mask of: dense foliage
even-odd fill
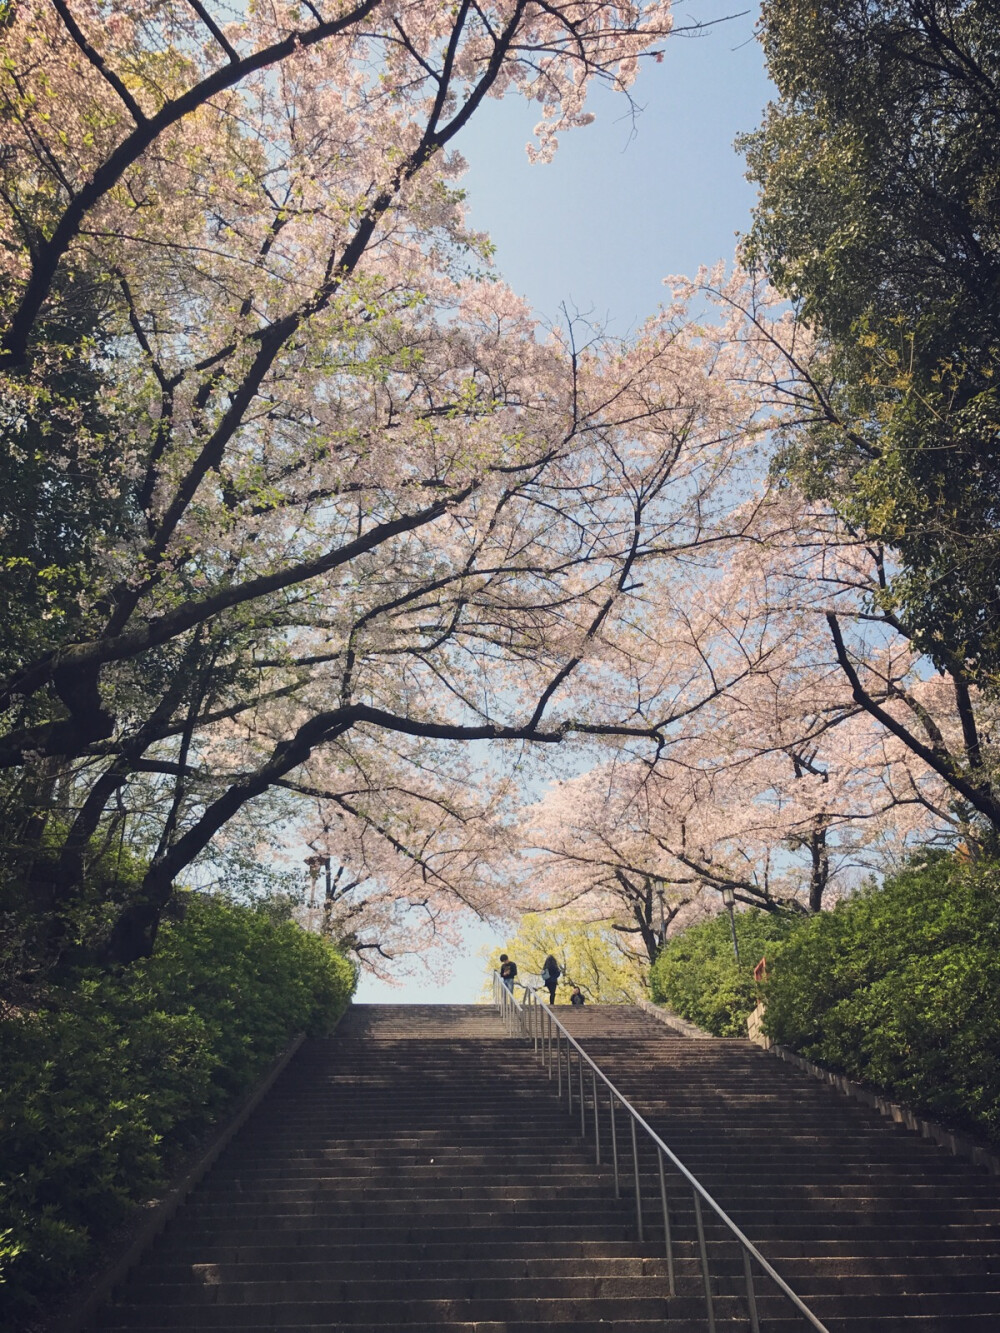
[[[736,961],[729,918],[726,913],[696,925],[669,939],[650,972],[650,988],[653,1001],[665,1004],[683,1017],[719,1037],[747,1036],[746,1019],[760,997],[752,971],[763,956],[770,959],[775,946],[789,935],[801,917],[753,910],[738,914],[734,919],[741,961]]]
[[[651,997],[718,1036],[745,1036],[746,1019],[759,993],[750,973],[762,954],[768,959],[765,1029],[774,1040],[829,1068],[886,1091],[949,1126],[1000,1142],[1000,865],[988,862],[969,865],[959,857],[928,853],[879,885],[873,881],[829,911],[793,917],[746,911],[735,918],[743,963],[736,967],[727,915],[701,923],[671,938],[651,971]]]
[[[102,406],[109,379],[100,367],[114,365],[112,349],[102,343],[101,318],[108,300],[96,284],[79,275],[63,284],[58,311],[38,329],[38,342],[62,346],[63,354],[46,358],[36,396],[5,394],[0,402],[0,531],[4,536],[0,559],[0,622],[5,626],[0,648],[0,672],[12,672],[25,657],[92,627],[80,604],[80,592],[93,578],[97,550],[107,537],[121,530],[126,514],[119,494],[109,494],[103,476],[113,465],[118,445]]]
[[[0,1311],[15,1319],[24,1317],[38,1298],[74,1278],[103,1236],[127,1219],[136,1204],[154,1195],[177,1161],[238,1094],[246,1089],[297,1031],[324,1032],[347,1006],[356,981],[352,967],[319,937],[305,933],[272,904],[257,908],[186,894],[184,915],[163,924],[154,955],[116,977],[90,974],[51,994],[43,1008],[6,1017],[0,1025],[5,1065],[0,1112]]]
[[[826,1066],[896,1093],[900,1099],[951,1126],[1000,1137],[1000,865],[967,866],[953,858],[937,857],[918,863],[801,924],[781,946],[768,983],[766,1026],[773,1039]]]
[[[1000,547],[995,500],[1000,473],[1000,413],[996,389],[1000,347],[1000,225],[997,143],[1000,132],[1000,20],[993,0],[767,0],[763,7],[763,38],[769,70],[780,92],[761,129],[747,140],[750,175],[762,188],[747,252],[796,303],[826,352],[812,386],[813,423],[797,436],[785,462],[795,482],[832,502],[856,529],[896,550],[903,562],[882,597],[911,628],[920,646],[945,667],[968,662],[983,681],[1000,672],[997,606]]]

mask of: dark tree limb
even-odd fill
[[[961,773],[951,756],[926,745],[876,702],[864,688],[856,671],[848,656],[837,618],[833,613],[827,613],[827,619],[835,646],[838,661],[850,685],[855,701],[921,759],[1000,832],[1000,803],[990,790],[971,781]]]

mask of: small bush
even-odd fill
[[[885,1089],[934,1118],[1000,1142],[1000,865],[970,867],[940,854],[916,864],[807,921],[780,947],[767,988],[766,1030],[777,1041],[830,1068]]]
[[[802,918],[751,910],[736,914],[735,922],[741,962],[736,964],[728,913],[693,926],[669,940],[651,969],[650,988],[654,1002],[665,1004],[681,1016],[717,1036],[747,1036],[746,1019],[759,998],[752,971],[764,955],[770,960],[776,944],[787,936]]]
[[[324,1032],[347,1007],[356,982],[353,967],[323,941],[266,911],[192,894],[182,920],[163,924],[154,954],[119,976],[82,975],[73,986],[51,992],[43,1011],[0,1022],[4,1067],[0,1113],[0,1312],[15,1321],[26,1318],[38,1299],[72,1280],[93,1256],[95,1243],[126,1219],[136,1204],[156,1194],[179,1156],[271,1062],[296,1031]]]

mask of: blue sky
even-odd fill
[[[470,164],[465,184],[473,225],[489,232],[496,246],[498,272],[546,318],[555,319],[563,301],[593,315],[617,334],[625,334],[664,301],[663,277],[673,273],[693,274],[700,265],[731,258],[737,233],[746,227],[754,194],[732,145],[737,133],[754,129],[770,93],[760,48],[754,38],[755,10],[705,29],[699,37],[676,32],[665,44],[663,63],[645,62],[631,93],[641,112],[633,120],[625,100],[601,88],[592,92],[588,107],[598,117],[593,125],[564,135],[552,164],[531,166],[524,151],[540,108],[512,97],[482,107],[458,146]],[[718,0],[703,0],[698,6],[675,9],[675,27],[732,14],[736,7]]]
[[[626,102],[599,89],[587,105],[598,117],[593,125],[564,135],[553,163],[531,166],[524,151],[540,108],[512,98],[483,106],[457,146],[470,164],[464,184],[472,226],[489,233],[496,247],[496,266],[502,277],[548,321],[557,321],[563,304],[624,337],[665,300],[664,277],[732,258],[737,234],[746,229],[754,196],[732,140],[756,126],[771,93],[754,33],[755,8],[693,36],[677,33],[666,43],[663,63],[645,63],[631,94],[641,113],[633,119]],[[363,978],[357,999],[372,1002],[474,1002],[484,974],[480,950],[496,942],[495,935],[472,926],[448,981],[416,976],[395,987]],[[703,0],[674,9],[676,28],[737,14],[738,6]]]

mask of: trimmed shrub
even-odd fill
[[[653,1001],[669,1006],[674,1012],[717,1036],[747,1036],[746,1020],[759,998],[752,971],[763,956],[771,957],[777,943],[785,939],[803,918],[751,910],[736,914],[735,921],[741,962],[736,964],[728,912],[698,924],[669,939],[650,971],[650,990]]]
[[[271,911],[190,894],[181,920],[163,923],[154,954],[118,976],[82,975],[73,986],[51,992],[42,1010],[0,1022],[4,1069],[0,1111],[0,1313],[15,1321],[26,1318],[43,1293],[47,1298],[78,1275],[94,1255],[96,1244],[161,1187],[184,1149],[189,1149],[236,1096],[246,1090],[297,1031],[327,1031],[349,1003],[357,979],[351,965],[325,942]]]
[[[927,858],[807,921],[780,947],[768,984],[765,1029],[774,1039],[822,1065],[892,1092],[911,1106],[951,1126],[1000,1142],[1000,864],[968,866],[951,857],[936,855]]]

